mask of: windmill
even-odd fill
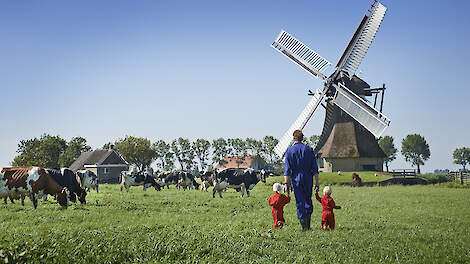
[[[282,30],[271,46],[283,54],[316,78],[321,77],[325,83],[322,88],[308,94],[313,96],[305,108],[281,139],[274,150],[279,157],[283,157],[284,153],[292,143],[292,132],[297,129],[302,130],[315,112],[321,103],[326,109],[326,117],[321,137],[315,149],[317,153],[324,146],[327,141],[332,141],[331,134],[337,132],[341,129],[338,120],[349,121],[355,134],[360,130],[364,131],[365,135],[354,135],[371,142],[365,145],[375,145],[371,148],[379,148],[375,138],[380,137],[391,121],[382,113],[383,99],[385,85],[380,88],[372,88],[365,82],[355,75],[358,67],[375,37],[386,11],[386,7],[377,1],[373,1],[365,14],[343,53],[336,65],[336,70],[327,78],[323,73],[331,63],[287,32]],[[370,105],[365,98],[375,93],[374,107]],[[376,109],[377,93],[382,93],[380,110]],[[321,102],[325,99],[326,105]]]

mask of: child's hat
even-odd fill
[[[280,193],[283,192],[284,187],[283,186],[282,184],[278,183],[274,183],[273,186],[273,191],[276,192]]]

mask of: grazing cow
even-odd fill
[[[213,198],[215,198],[215,194],[217,191],[222,199],[222,191],[229,187],[237,189],[241,189],[241,196],[244,197],[244,191],[246,190],[248,198],[250,195],[249,191],[253,189],[256,184],[261,180],[262,182],[266,183],[265,170],[257,171],[250,169],[228,169],[215,173],[215,178],[213,181],[214,186],[213,193]]]
[[[178,177],[178,184],[183,190],[195,188],[196,189],[200,188],[199,187],[199,185],[195,180],[193,175],[187,172],[179,172],[177,173]]]
[[[206,191],[207,192],[209,187],[213,185],[214,184],[211,184],[213,177],[213,171],[202,171],[203,172],[200,172],[201,186],[200,190],[202,191]]]
[[[81,170],[77,171],[76,176],[78,182],[81,187],[87,191],[89,191],[92,189],[96,189],[97,194],[98,192],[98,179],[95,173],[89,170]]]
[[[13,203],[14,203],[14,200],[21,200],[21,203],[23,207],[24,205],[24,200],[26,196],[23,194],[14,194],[12,193],[7,196],[9,197],[4,197],[4,204],[7,204],[7,198],[9,198],[10,202]]]
[[[362,180],[359,176],[358,174],[354,173],[352,175],[353,184],[355,187],[359,187],[362,186]]]
[[[9,168],[2,168],[0,175],[0,198],[9,197],[11,194],[14,197],[18,195],[27,195],[31,200],[35,209],[37,208],[38,198],[44,194],[57,195],[57,201],[62,207],[66,208],[68,204],[69,190],[65,187],[63,187],[56,183],[51,176],[47,173],[45,169],[37,167],[13,167]]]
[[[159,183],[162,187],[166,187],[165,186],[169,189],[169,185],[174,184],[178,189],[179,187],[178,183],[179,179],[179,174],[175,172],[162,172],[158,174],[157,179],[158,185]]]
[[[156,191],[160,191],[161,187],[151,175],[147,174],[127,172],[128,171],[122,171],[121,174],[121,191],[125,188],[128,192],[131,186],[138,186],[143,185],[143,189],[145,192],[147,188],[154,187]]]
[[[58,184],[63,187],[67,187],[70,193],[69,196],[69,200],[75,203],[77,197],[81,204],[86,204],[86,199],[87,192],[83,189],[81,187],[77,180],[77,178],[74,172],[67,168],[63,168],[59,171],[51,169],[46,169],[46,171],[54,180]]]

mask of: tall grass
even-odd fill
[[[66,210],[61,210],[58,205],[51,202],[41,202],[37,210],[33,210],[31,202],[27,201],[24,208],[19,204],[0,205],[0,261],[31,263],[39,262],[56,263],[268,263],[329,263],[333,262],[352,263],[470,263],[470,193],[468,189],[438,188],[431,186],[397,186],[356,188],[341,186],[334,186],[332,196],[343,209],[335,211],[337,230],[330,232],[322,232],[320,226],[321,206],[316,201],[313,217],[313,231],[301,232],[295,209],[295,200],[285,207],[286,224],[282,230],[272,230],[271,208],[267,204],[267,198],[272,194],[272,182],[281,181],[281,177],[269,178],[267,184],[259,183],[251,193],[251,197],[240,198],[240,193],[231,190],[224,193],[224,198],[213,198],[210,192],[176,190],[174,187],[157,192],[152,189],[143,192],[141,188],[133,187],[128,193],[119,191],[119,187],[114,185],[100,186],[100,193],[90,193],[87,198],[88,205],[72,205]],[[327,182],[322,176],[322,185]]]

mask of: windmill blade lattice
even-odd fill
[[[338,85],[334,85],[336,92],[333,98],[333,102],[344,111],[352,117],[362,125],[368,130],[377,138],[379,138],[390,123],[390,120],[376,109],[371,106],[358,96],[340,83]]]
[[[350,78],[354,75],[361,62],[368,50],[379,28],[385,14],[387,8],[380,3],[375,1],[368,10],[370,11],[369,15],[366,14],[360,24],[339,61],[337,65],[338,69],[347,72]]]
[[[304,69],[315,77],[319,76],[326,80],[326,78],[323,73],[331,63],[327,60],[322,57],[317,53],[282,29],[280,33],[271,46],[292,60]]]
[[[322,89],[324,90],[317,90],[313,95],[311,99],[307,105],[297,119],[291,126],[283,136],[279,142],[274,149],[275,153],[280,157],[282,157],[287,149],[292,145],[293,141],[293,132],[298,129],[302,130],[313,115],[316,110],[320,104],[325,95],[327,88]]]

